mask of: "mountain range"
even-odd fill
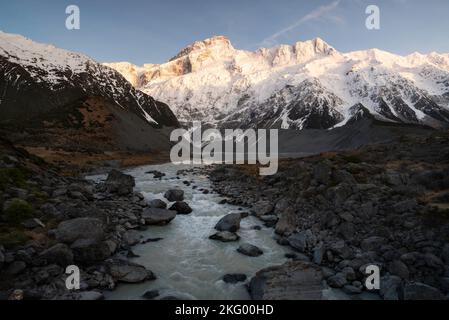
[[[60,49],[50,45],[37,43],[22,36],[0,32],[0,123],[2,128],[13,135],[12,139],[29,144],[58,148],[96,151],[115,150],[132,150],[145,151],[166,150],[170,147],[167,128],[179,127],[178,120],[167,105],[134,88],[120,73],[84,55]]]
[[[375,49],[345,53],[340,52],[319,38],[290,45],[280,45],[270,48],[262,48],[253,52],[235,49],[229,39],[223,36],[216,36],[205,40],[195,42],[183,49],[166,63],[137,66],[127,62],[105,64],[120,72],[134,87],[168,104],[182,123],[199,120],[212,126],[220,127],[302,129],[327,129],[345,125],[356,111],[363,107],[379,120],[398,123],[422,124],[437,128],[447,128],[449,123],[449,54],[430,53],[426,55],[417,53],[406,56],[401,56]]]

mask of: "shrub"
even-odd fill
[[[10,185],[22,188],[26,187],[27,172],[25,169],[15,168],[0,168],[0,190],[4,190],[8,185]]]
[[[6,248],[8,249],[23,245],[29,240],[29,237],[25,234],[23,230],[19,229],[1,229],[0,232],[0,245],[2,245]]]
[[[4,220],[14,225],[17,225],[24,221],[33,217],[34,208],[27,202],[21,199],[13,199],[7,206],[3,213],[4,217]]]

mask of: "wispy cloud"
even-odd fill
[[[315,9],[288,26],[276,32],[263,40],[261,43],[262,46],[271,46],[277,43],[279,38],[287,33],[308,22],[326,17],[335,22],[336,23],[342,23],[343,21],[341,17],[332,14],[339,5],[341,0],[336,0],[328,4],[321,6]]]

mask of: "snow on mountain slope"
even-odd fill
[[[198,120],[219,126],[229,125],[247,127],[259,126],[302,129],[307,128],[329,128],[344,124],[351,117],[350,108],[360,103],[380,119],[397,122],[427,124],[437,127],[446,126],[449,122],[449,55],[433,53],[426,55],[417,53],[404,57],[376,49],[346,53],[339,52],[319,38],[290,45],[279,45],[272,48],[263,48],[252,52],[235,49],[227,37],[218,36],[191,44],[166,63],[159,65],[146,65],[139,67],[128,64],[107,64],[120,72],[139,89],[169,104],[182,122]]]
[[[156,126],[177,126],[178,122],[168,106],[137,90],[118,72],[113,69],[98,63],[84,55],[60,49],[50,45],[38,43],[19,35],[5,33],[0,31],[0,113],[2,120],[31,118],[61,108],[87,96],[96,96],[105,98],[124,110],[134,113],[150,124]]]

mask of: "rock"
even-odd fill
[[[147,225],[165,225],[172,221],[176,216],[176,211],[163,209],[152,208],[148,208],[143,210],[142,217]]]
[[[325,249],[323,243],[319,243],[313,250],[313,262],[318,265],[322,265],[321,264],[323,260]]]
[[[424,256],[424,258],[426,265],[434,269],[442,269],[444,266],[444,264],[442,260],[433,254],[431,253],[426,253]]]
[[[231,242],[238,241],[240,238],[237,234],[232,232],[226,231],[220,231],[210,236],[209,239],[213,240],[217,240],[223,242]]]
[[[400,298],[400,294],[402,282],[401,278],[397,276],[392,276],[388,275],[381,278],[380,281],[381,284],[379,293],[381,297],[385,300],[399,300]]]
[[[158,242],[164,239],[162,238],[149,238],[144,240],[143,239],[142,244],[144,244],[154,242]]]
[[[250,297],[254,300],[318,300],[322,298],[322,294],[323,288],[322,283],[323,277],[321,269],[317,266],[310,263],[296,261],[292,261],[280,266],[270,267],[257,272],[255,276],[251,279],[249,286]]]
[[[278,220],[278,217],[275,215],[264,215],[259,217],[259,219],[265,223],[265,226],[270,227],[271,227],[275,226]]]
[[[278,234],[283,236],[287,236],[291,234],[296,228],[295,210],[291,207],[289,207],[283,211],[279,214],[279,218],[275,228],[275,232]]]
[[[148,290],[150,291],[146,291],[142,296],[144,299],[151,300],[159,296],[160,294],[158,290]]]
[[[123,240],[127,246],[133,246],[141,242],[141,237],[140,232],[139,232],[135,230],[129,230],[123,234]]]
[[[94,239],[79,239],[72,244],[71,248],[74,254],[75,261],[83,263],[90,264],[102,261],[110,257],[112,253],[111,248],[106,241],[100,242]]]
[[[239,213],[231,213],[221,218],[215,226],[215,229],[219,231],[224,231],[235,232],[239,230],[242,217],[243,216]]]
[[[132,194],[135,184],[135,179],[131,176],[123,173],[117,170],[113,169],[109,174],[105,182],[105,185],[109,193],[116,193],[120,195],[127,195]]]
[[[443,300],[444,296],[438,289],[423,283],[416,282],[416,283],[407,284],[404,288],[404,299],[407,300]]]
[[[14,276],[19,274],[23,272],[26,268],[26,263],[22,261],[13,261],[6,269],[6,274]]]
[[[62,243],[58,243],[44,251],[40,255],[40,257],[46,260],[48,264],[54,263],[60,266],[65,267],[69,265],[72,265],[74,260],[74,256],[72,251],[67,245]]]
[[[255,246],[250,244],[245,243],[241,245],[240,245],[238,249],[236,250],[240,253],[251,257],[257,257],[263,254],[263,251],[259,248]]]
[[[395,260],[388,264],[388,271],[393,275],[395,275],[401,278],[401,279],[408,280],[409,278],[409,270],[406,264],[399,260]]]
[[[114,280],[121,282],[128,283],[138,283],[143,282],[149,280],[154,280],[155,278],[154,274],[143,266],[138,264],[134,263],[128,261],[115,259],[116,260],[110,260],[106,262],[108,273],[112,276]]]
[[[175,189],[170,189],[172,190],[168,190],[164,195],[164,196],[167,200],[171,202],[178,201],[183,201],[184,199],[184,192],[183,190]]]
[[[340,288],[344,287],[347,283],[347,279],[345,274],[341,272],[329,277],[327,280],[328,285],[334,288]]]
[[[163,200],[157,199],[155,199],[148,202],[148,206],[152,208],[165,209],[167,208],[167,204]]]
[[[272,212],[274,208],[271,202],[269,201],[257,201],[253,206],[251,210],[252,213],[257,216],[261,216],[270,214]]]
[[[166,174],[156,170],[152,170],[145,173],[148,174],[153,174],[153,177],[156,179],[160,179],[165,176],[166,176]]]
[[[223,281],[226,283],[234,284],[239,282],[243,282],[246,281],[247,277],[245,274],[227,274],[223,277]]]
[[[351,285],[345,285],[342,289],[344,293],[351,295],[358,294],[362,293],[362,288]]]
[[[29,219],[23,222],[22,225],[24,227],[27,229],[34,229],[40,227],[45,228],[45,224],[43,222],[36,218],[31,218],[33,219]]]
[[[316,242],[316,239],[310,229],[305,231],[302,231],[298,233],[293,234],[287,238],[288,241],[290,246],[296,250],[302,253],[306,253],[306,251],[313,248]]]
[[[341,273],[343,273],[348,281],[353,281],[357,279],[356,274],[353,268],[349,266],[345,267],[341,270]]]
[[[414,199],[408,199],[410,200],[405,200],[395,204],[393,207],[393,210],[398,213],[402,213],[407,212],[416,208],[417,204],[416,200]]]
[[[378,250],[381,246],[387,242],[385,238],[376,236],[372,236],[363,240],[361,243],[361,248],[365,251],[374,251]]]
[[[104,299],[104,295],[100,292],[94,291],[85,291],[83,292],[77,293],[78,297],[77,301],[78,300],[89,301],[103,300]]]
[[[102,240],[104,236],[104,227],[102,221],[98,219],[94,218],[78,218],[70,220],[64,221],[60,223],[55,231],[55,236],[58,241],[68,243],[72,243],[80,239],[87,239]]]
[[[193,211],[189,205],[185,202],[181,201],[176,201],[169,209],[169,210],[173,210],[177,212],[177,214],[181,214],[181,215],[185,214],[189,214]]]
[[[344,239],[349,240],[353,238],[356,228],[354,224],[349,222],[342,222],[337,229],[337,231]]]

